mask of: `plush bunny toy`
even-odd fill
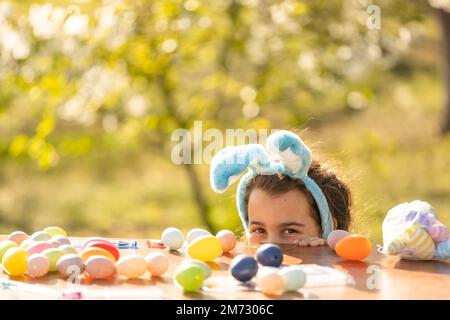
[[[214,191],[219,192],[224,192],[229,186],[240,178],[236,197],[239,214],[247,233],[248,233],[248,222],[244,199],[244,196],[248,181],[252,176],[259,175],[270,175],[278,173],[286,174],[292,178],[302,180],[314,199],[318,207],[321,219],[322,236],[325,240],[333,229],[333,224],[331,215],[327,200],[321,189],[312,179],[308,177],[308,170],[312,161],[312,156],[309,149],[297,135],[289,131],[281,130],[275,132],[269,136],[266,142],[266,148],[258,144],[252,144],[227,147],[218,152],[212,159],[210,167],[210,183]],[[247,173],[244,172],[249,169]]]
[[[437,219],[435,212],[431,205],[424,201],[416,200],[409,203],[403,203],[396,206],[389,210],[382,226],[384,247],[381,252],[392,255],[400,255],[403,259],[422,260],[429,260],[433,259],[444,260],[450,257],[450,237],[449,229]]]

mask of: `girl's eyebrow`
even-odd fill
[[[304,227],[306,226],[302,223],[296,222],[288,222],[280,224],[280,227],[293,226]]]
[[[262,225],[265,225],[261,222],[257,221],[251,221],[250,224],[255,224],[264,226]]]

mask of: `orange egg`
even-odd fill
[[[351,235],[346,237],[345,237],[338,242],[335,247],[336,254],[341,257],[347,260],[357,261],[362,260],[368,257],[372,250],[372,245],[368,238],[364,236],[360,235]]]
[[[103,256],[109,259],[113,262],[115,262],[115,259],[113,255],[108,251],[102,248],[94,247],[87,247],[82,251],[80,255],[84,262],[85,261],[86,262],[91,256],[98,255]]]

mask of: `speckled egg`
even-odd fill
[[[296,291],[300,289],[305,286],[306,280],[306,274],[300,267],[296,266],[289,266],[281,269],[279,272],[283,280],[284,286],[284,291]]]
[[[256,254],[256,258],[259,264],[263,266],[279,267],[282,263],[283,259],[283,253],[280,247],[274,244],[267,243],[262,245],[257,249]]]
[[[215,236],[209,235],[207,236],[203,236],[196,239],[190,243],[187,249],[187,253],[191,258],[203,261],[210,261],[222,255],[222,248],[221,243]]]
[[[28,257],[27,266],[27,271],[29,276],[33,278],[37,278],[45,276],[49,272],[50,264],[49,260],[48,259],[45,255],[39,253],[35,253]]]
[[[237,240],[236,237],[234,233],[228,230],[222,230],[218,232],[216,236],[219,240],[221,242],[222,250],[225,253],[230,251],[233,250],[236,245]]]
[[[161,237],[162,242],[171,250],[176,250],[182,247],[185,239],[183,234],[179,229],[172,227],[165,229],[162,234]]]
[[[119,259],[116,264],[116,268],[118,273],[123,276],[128,277],[126,278],[133,279],[138,278],[145,274],[147,267],[147,263],[143,256],[135,254],[132,255],[124,256]]]
[[[2,260],[5,253],[11,248],[18,247],[17,243],[13,242],[15,241],[8,240],[6,240],[0,243],[0,261]]]
[[[335,250],[335,247],[338,242],[342,239],[346,237],[351,235],[350,233],[344,230],[333,230],[329,235],[327,239],[327,243],[329,247],[333,250]]]
[[[168,257],[164,254],[160,252],[152,252],[147,255],[145,259],[147,264],[147,269],[151,274],[153,276],[160,276],[165,273],[168,269],[169,265],[169,261]]]
[[[89,257],[96,255],[101,255],[109,259],[113,262],[115,262],[116,261],[113,255],[108,251],[102,248],[94,247],[87,247],[82,251],[80,255],[82,259],[86,262],[87,261]]]
[[[57,269],[62,276],[67,277],[74,274],[78,276],[84,272],[84,268],[85,268],[84,262],[80,256],[76,254],[66,254],[60,258],[57,262]]]
[[[36,253],[40,253],[45,250],[53,248],[55,248],[55,247],[52,243],[46,242],[36,242],[32,244],[30,244],[26,250],[29,255],[31,256],[31,255]]]
[[[181,289],[185,292],[193,292],[197,291],[202,287],[204,280],[204,271],[198,266],[194,264],[188,264],[186,265],[180,265],[175,271],[174,277],[174,281],[177,287]]]
[[[8,249],[4,255],[2,260],[3,268],[9,275],[14,276],[18,276],[23,274],[27,272],[27,261],[28,255],[26,251],[22,248],[18,247],[13,247]]]
[[[54,272],[58,270],[57,267],[57,262],[65,253],[61,250],[57,248],[52,248],[42,251],[42,254],[46,256],[48,259],[50,263],[50,267],[49,270],[50,272]]]
[[[197,238],[203,236],[207,235],[211,235],[212,234],[208,231],[200,228],[194,228],[189,231],[186,237],[186,241],[189,243],[190,243]]]
[[[75,248],[70,245],[64,245],[66,244],[62,245],[58,248],[61,250],[66,254],[78,254],[77,250],[75,249],[77,248]]]
[[[8,240],[12,241],[18,244],[19,245],[25,240],[29,238],[28,234],[22,231],[14,231],[8,236]]]
[[[47,241],[51,239],[51,235],[46,232],[42,231],[38,231],[34,233],[30,236],[31,241],[32,240],[37,241]]]
[[[110,277],[115,273],[116,269],[115,265],[112,260],[104,256],[100,255],[93,255],[88,258],[85,264],[85,271],[91,278],[96,279],[106,279]]]
[[[337,255],[347,260],[353,261],[357,261],[362,260],[369,256],[372,250],[372,245],[368,238],[364,236],[360,235],[352,235],[346,237],[342,239],[336,244],[335,249]]]
[[[55,226],[52,226],[45,228],[43,231],[47,233],[51,236],[61,235],[65,237],[67,237],[67,234],[65,230],[59,227]]]
[[[261,292],[267,295],[279,295],[283,293],[284,289],[284,282],[282,277],[279,273],[277,268],[271,267],[262,267],[258,272],[256,279],[256,283],[257,287],[261,290]]]

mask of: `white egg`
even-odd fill
[[[151,274],[153,276],[159,276],[165,273],[168,269],[169,265],[169,261],[168,257],[164,254],[160,252],[152,252],[147,255],[145,259],[147,264],[147,269]]]
[[[130,279],[138,278],[145,274],[147,268],[147,264],[145,258],[140,255],[134,254],[132,255],[124,256],[119,259],[116,264],[117,272],[122,275]]]
[[[186,237],[187,242],[190,243],[196,239],[196,238],[207,235],[211,235],[211,233],[206,230],[198,228],[194,228],[189,231]]]
[[[271,267],[264,267],[259,269],[257,275],[256,279],[256,283],[257,287],[261,290],[261,292],[267,295],[279,295],[283,293],[284,289],[284,284],[283,279],[279,273],[277,268]]]
[[[305,286],[306,280],[306,275],[305,273],[300,267],[296,266],[289,266],[281,269],[279,272],[283,280],[284,286],[284,291],[296,291],[300,289]]]
[[[170,249],[172,250],[176,250],[182,247],[185,239],[183,234],[179,229],[172,227],[171,227],[164,230],[161,236],[161,239],[166,246]]]
[[[329,235],[327,239],[327,243],[329,247],[333,250],[335,250],[335,247],[338,242],[345,237],[351,235],[350,233],[344,230],[333,230]]]

